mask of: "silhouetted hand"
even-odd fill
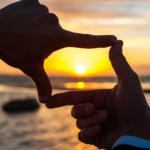
[[[93,144],[99,148],[104,148],[110,150],[112,146],[117,139],[123,135],[131,135],[150,140],[149,125],[150,127],[150,115],[148,106],[143,92],[141,86],[140,81],[137,74],[133,71],[127,62],[122,53],[122,48],[123,42],[119,40],[110,50],[110,60],[118,78],[118,82],[116,86],[112,89],[89,91],[76,91],[59,94],[52,96],[50,101],[47,102],[46,105],[49,108],[53,108],[62,106],[67,105],[75,105],[72,110],[72,114],[74,118],[78,118],[77,123],[78,128],[82,129],[79,135],[79,140],[85,143]],[[103,125],[98,123],[100,122],[98,112],[93,115],[93,107],[95,107],[96,111],[104,111],[103,119],[107,121]],[[88,109],[90,113],[86,117],[83,113],[79,113],[84,109],[85,102],[87,107],[89,105]],[[94,132],[93,127],[99,124],[98,132]]]
[[[61,28],[59,21],[56,15],[49,12],[47,7],[39,3],[38,0],[23,0],[18,2],[17,2],[6,7],[0,10],[0,58],[8,64],[12,66],[20,69],[26,74],[32,78],[36,84],[40,101],[44,103],[51,97],[51,92],[52,88],[49,79],[46,74],[43,68],[44,59],[48,57],[52,53],[55,51],[65,47],[72,47],[89,48],[106,47],[110,46],[116,42],[116,37],[112,36],[97,36],[78,34],[67,31]]]

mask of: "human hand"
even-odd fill
[[[78,128],[82,130],[83,131],[79,132],[79,138],[80,136],[84,138],[84,141],[88,141],[88,144],[93,144],[95,139],[93,138],[97,135],[101,136],[104,128],[105,122],[107,121],[108,117],[109,116],[107,111],[105,110],[97,110],[95,106],[93,104],[89,103],[85,103],[81,104],[77,104],[73,106],[71,113],[74,118],[77,119],[76,123]]]
[[[131,68],[124,57],[122,53],[122,48],[123,42],[119,40],[110,50],[109,57],[110,55],[110,60],[118,78],[118,82],[116,86],[112,89],[89,91],[76,91],[59,94],[52,96],[50,101],[47,102],[46,105],[48,108],[52,108],[59,107],[67,105],[75,105],[74,110],[78,111],[80,106],[76,104],[88,103],[93,104],[97,111],[106,110],[109,116],[107,120],[104,125],[100,125],[101,130],[95,134],[95,132],[92,136],[92,132],[93,124],[95,127],[97,119],[93,119],[96,121],[93,121],[92,116],[88,116],[84,118],[80,118],[81,114],[77,116],[76,113],[72,113],[74,117],[78,119],[77,123],[77,127],[81,129],[81,131],[79,134],[79,140],[85,143],[92,144],[100,148],[104,148],[110,150],[112,146],[117,139],[123,135],[129,135],[136,136],[141,138],[150,139],[149,127],[150,125],[150,115],[148,105],[145,98],[138,76]]]
[[[44,59],[48,57],[52,53],[55,51],[65,47],[71,47],[90,48],[107,47],[113,45],[116,41],[116,36],[98,36],[86,35],[77,33],[73,33],[65,30],[60,26],[59,21],[56,15],[49,12],[47,7],[40,4],[38,0],[23,0],[12,4],[0,10],[0,58],[5,62],[11,66],[21,69],[24,73],[32,78],[36,84],[40,101],[40,102],[44,103],[51,97],[51,93],[52,89],[49,79],[45,72],[43,67]]]

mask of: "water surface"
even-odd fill
[[[26,80],[26,78],[20,78],[10,77],[9,80],[7,76],[7,78],[0,79],[0,139],[0,150],[28,150],[26,149],[33,150],[97,150],[95,146],[86,145],[78,141],[77,135],[79,131],[76,127],[75,120],[71,116],[70,111],[72,106],[68,106],[56,109],[48,109],[43,105],[41,105],[40,109],[36,111],[31,112],[19,113],[8,113],[4,112],[1,108],[2,105],[10,100],[21,98],[28,98],[33,97],[37,98],[36,90],[34,87],[34,83],[30,80]],[[53,90],[53,94],[60,93],[67,91],[71,89],[87,89],[108,88],[112,88],[116,83],[116,79],[113,79],[113,82],[108,82],[105,80],[100,81],[100,79],[86,80],[70,80],[68,83],[66,78],[63,82],[53,80],[53,84],[55,88],[60,86],[59,90],[58,88]],[[146,89],[150,89],[150,82],[142,82],[142,86]],[[146,93],[146,98],[150,106],[150,93]]]

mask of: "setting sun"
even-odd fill
[[[85,67],[82,65],[78,65],[76,68],[76,72],[79,74],[83,74],[85,71]]]

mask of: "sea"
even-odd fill
[[[26,76],[10,76],[4,75],[0,77],[0,150],[98,150],[96,147],[89,145],[84,144],[77,139],[79,130],[76,126],[76,120],[71,117],[71,110],[72,106],[67,106],[55,109],[47,109],[44,105],[40,104],[40,108],[38,110],[29,112],[22,112],[10,113],[3,111],[2,107],[5,103],[19,99],[34,98],[38,101],[37,97],[37,93],[34,82],[30,78]],[[53,88],[53,94],[60,93],[73,90],[85,90],[98,89],[113,88],[117,82],[117,78],[113,77],[97,77],[89,78],[73,77],[75,78],[69,77],[50,77]],[[149,105],[150,105],[150,76],[145,76],[140,78],[145,95]]]

